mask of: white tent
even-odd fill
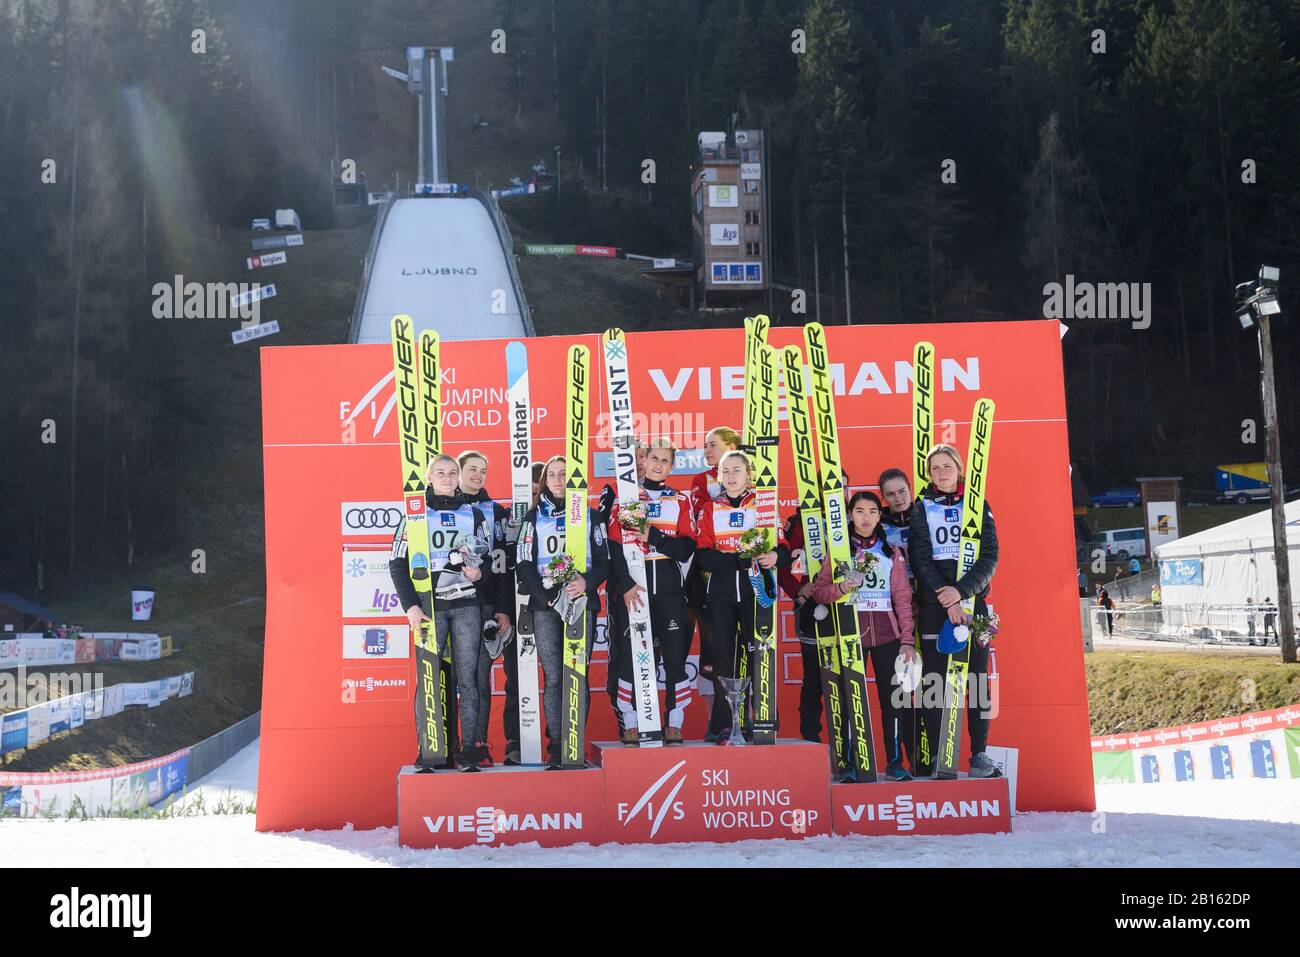
[[[1159,546],[1154,550],[1160,569],[1162,605],[1171,606],[1210,606],[1243,605],[1249,597],[1257,605],[1267,597],[1276,603],[1278,595],[1270,509],[1264,509],[1254,514]],[[1300,595],[1300,500],[1285,505],[1292,595]]]

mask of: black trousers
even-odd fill
[[[823,694],[817,645],[801,642],[800,646],[803,669],[803,677],[801,686],[799,703],[800,735],[806,740],[821,741],[823,710]]]
[[[709,727],[711,732],[717,734],[731,726],[732,718],[725,690],[715,678],[737,676],[740,654],[749,655],[754,633],[754,605],[752,597],[747,597],[739,602],[724,601],[712,601],[706,607],[712,643],[715,680],[714,702]],[[749,727],[749,721],[746,713],[744,727]]]
[[[664,726],[681,727],[685,710],[693,697],[693,684],[688,681],[686,670],[691,634],[685,594],[679,591],[649,595],[651,625],[656,663],[663,665],[666,696],[663,717]],[[633,677],[633,666],[630,640],[627,630],[630,626],[625,602],[619,597],[625,629],[614,639],[621,646],[615,685],[616,695],[618,681],[630,685]]]
[[[869,658],[875,679],[876,692],[880,710],[886,758],[890,762],[902,762],[903,748],[912,753],[912,719],[904,698],[911,698],[895,692],[897,680],[894,671],[895,661],[900,651],[901,642],[896,640],[886,644],[864,649],[864,663]],[[895,707],[895,699],[899,700],[900,706]]]
[[[943,697],[946,692],[945,679],[950,656],[938,651],[936,638],[924,637],[920,640],[924,678],[922,691],[923,718],[933,761],[938,762]],[[968,672],[968,691],[965,698],[966,720],[972,754],[984,751],[987,745],[989,718],[985,716],[981,690],[986,688],[990,649],[975,642],[971,642]],[[930,769],[921,768],[922,773],[929,773]]]
[[[622,715],[618,707],[618,677],[624,665],[623,659],[627,657],[627,644],[626,633],[629,625],[626,605],[621,593],[616,594],[607,590],[606,597],[607,608],[606,627],[607,655],[607,674],[606,691],[620,734],[624,729]]]

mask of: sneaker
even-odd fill
[[[639,731],[635,728],[627,728],[622,732],[621,741],[624,746],[636,746],[639,742]]]
[[[718,731],[708,730],[705,735],[703,740],[708,743],[715,743],[729,735],[729,728],[724,731]]]
[[[469,746],[462,749],[460,756],[459,763],[461,772],[471,772],[476,773],[480,771],[479,763],[480,756],[477,748],[473,746]]]
[[[1002,772],[984,752],[980,752],[971,756],[969,770],[969,776],[973,778],[990,778],[1002,776]]]
[[[560,748],[558,746],[548,749],[545,768],[547,770],[560,770],[562,766]]]
[[[895,782],[904,782],[913,780],[913,776],[903,765],[900,761],[893,761],[888,764],[885,777],[889,780]]]
[[[521,764],[521,750],[519,745],[513,742],[507,742],[504,763],[507,766],[516,766]]]
[[[664,730],[664,736],[663,740],[665,745],[683,745],[684,742],[681,728],[670,726]]]
[[[495,763],[491,754],[491,745],[487,742],[479,742],[476,746],[479,756],[478,767],[484,769],[493,767]]]

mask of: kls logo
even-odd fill
[[[51,898],[50,926],[54,928],[70,929],[87,928],[130,928],[136,938],[149,937],[151,932],[151,909],[152,899],[150,894],[81,894],[78,887],[74,886],[69,894],[58,894]]]
[[[652,802],[660,790],[673,775],[683,768],[686,763],[684,759],[674,765],[646,790],[629,811],[625,802],[619,802],[617,806],[617,817],[625,826],[644,810],[647,818],[652,821],[650,836],[654,838],[666,816],[671,812],[675,821],[685,819],[685,809],[682,802],[674,800],[686,781],[685,773],[677,780],[661,803],[657,805]]]

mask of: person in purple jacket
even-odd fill
[[[912,595],[907,565],[902,551],[890,545],[881,527],[882,502],[874,492],[859,491],[850,498],[850,548],[856,565],[861,564],[867,554],[875,558],[868,571],[852,573],[839,583],[834,581],[830,562],[823,566],[813,586],[812,599],[819,604],[830,605],[847,596],[857,610],[858,625],[865,659],[870,659],[873,668],[888,756],[886,776],[891,781],[909,781],[914,776],[904,767],[902,753],[903,746],[911,753],[910,722],[894,706],[895,660],[901,653],[910,663],[916,656],[913,628]]]

